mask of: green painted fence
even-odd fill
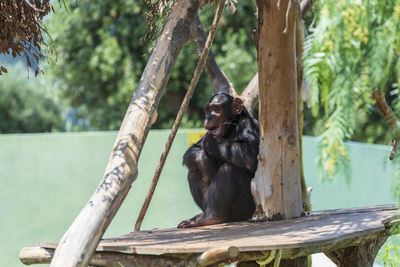
[[[19,250],[26,246],[32,246],[38,241],[58,241],[93,193],[102,177],[116,137],[116,132],[90,132],[80,133],[0,135],[0,266],[23,266],[18,259]],[[354,143],[349,144],[352,172],[350,181],[338,176],[333,182],[320,182],[318,178],[317,161],[317,142],[315,138],[304,137],[304,162],[307,185],[313,187],[312,202],[313,210],[394,203],[391,192],[392,170],[391,164],[387,159],[391,149],[385,146]],[[189,192],[186,176],[187,172],[181,163],[183,154],[187,148],[189,140],[195,135],[190,134],[193,130],[180,130],[173,145],[152,202],[141,229],[168,227],[175,227],[180,221],[198,213],[199,209],[195,205]],[[165,130],[152,130],[149,134],[139,162],[139,176],[133,184],[131,190],[105,235],[111,236],[124,234],[132,230],[169,132]]]

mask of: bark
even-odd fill
[[[205,69],[206,67],[206,72],[210,80],[213,90],[213,94],[222,93],[226,93],[232,95],[236,95],[235,89],[234,89],[232,84],[229,81],[225,73],[221,70],[216,62],[212,51],[210,51],[206,62]],[[201,52],[202,52],[206,42],[207,36],[205,32],[202,24],[199,18],[198,14],[196,14],[193,20],[191,27],[191,35],[197,47],[197,52],[200,57]]]
[[[259,97],[258,82],[258,73],[256,73],[256,74],[242,93],[241,96],[245,106],[251,115],[253,114],[253,110],[257,102]]]
[[[257,72],[241,95],[241,97],[244,101],[246,107],[249,111],[252,114],[254,106],[256,105],[258,98],[259,93],[258,84],[258,74]],[[312,5],[314,2],[314,0],[303,0],[300,5],[300,10],[301,15],[300,20],[302,23],[302,18]],[[252,38],[255,44],[255,45],[257,49],[258,41],[258,31],[254,30],[252,34]],[[303,29],[301,29],[303,35],[302,39],[305,39],[304,38],[304,33]],[[301,45],[303,44],[303,40],[301,40]],[[297,39],[296,41],[296,48],[297,46]],[[296,1],[297,5],[299,5]],[[245,98],[249,98],[248,100]],[[297,21],[297,16],[296,19]]]
[[[328,252],[325,252],[326,256],[330,258],[338,267],[345,267],[349,266],[358,267],[372,267],[376,256],[378,252],[381,247],[385,242],[388,236],[384,235],[384,236],[364,242],[359,245],[340,249]]]
[[[269,220],[275,220],[288,219],[300,216],[302,211],[299,150],[299,140],[297,118],[297,82],[295,37],[296,33],[295,20],[295,2],[290,0],[280,1],[272,1],[258,0],[258,59],[260,94],[259,98],[260,142],[259,164],[254,178],[251,185],[253,196],[256,202],[258,219],[265,218]]]
[[[384,118],[390,127],[393,139],[393,145],[392,150],[390,156],[390,160],[393,160],[398,149],[399,144],[400,140],[400,125],[399,120],[393,112],[389,105],[387,103],[383,94],[382,90],[378,88],[377,88],[373,90],[373,96],[376,102],[376,106],[377,106],[381,114]]]
[[[174,5],[166,21],[160,36],[157,41],[128,109],[123,121],[103,178],[90,200],[82,210],[68,230],[61,239],[50,266],[87,266],[95,251],[100,239],[129,191],[131,184],[137,177],[137,164],[139,156],[151,125],[151,121],[179,53],[188,39],[190,32],[190,26],[199,4],[197,0],[180,0]]]
[[[239,249],[233,246],[228,246],[230,247],[216,248],[212,249],[203,253],[199,256],[197,260],[198,260],[199,266],[207,266],[227,260],[229,260],[233,259],[239,255]]]
[[[304,116],[304,102],[302,96],[303,69],[303,52],[304,34],[304,30],[300,6],[297,1],[295,4],[296,43],[296,55],[297,77],[297,89],[298,111],[298,122],[299,144],[300,176],[302,197],[302,201],[303,211],[310,211],[311,209],[310,195],[311,189],[307,189],[304,175],[303,162],[302,143],[303,139],[302,139]]]
[[[314,4],[314,0],[303,0],[302,2],[301,0],[300,7],[301,11],[301,15],[304,16],[312,5]]]
[[[96,252],[89,262],[90,266],[103,267],[113,267],[122,266],[126,267],[147,266],[163,266],[186,267],[194,267],[199,265],[195,255],[190,255],[186,258],[174,257],[167,255],[150,255],[132,254],[117,252],[109,252],[104,251],[100,252]],[[19,257],[22,263],[26,265],[39,264],[50,264],[54,253],[54,249],[49,249],[38,247],[27,247],[20,252]]]

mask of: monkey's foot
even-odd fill
[[[203,214],[200,215],[196,216],[193,218],[182,221],[177,227],[178,228],[187,228],[203,226],[217,224],[225,222],[221,219],[211,218],[206,219]]]

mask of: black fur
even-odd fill
[[[183,157],[183,164],[187,166],[189,170],[188,175],[189,186],[194,199],[197,205],[202,209],[203,213],[185,222],[193,221],[194,226],[207,224],[207,221],[216,220],[227,222],[245,220],[251,217],[255,208],[254,202],[250,190],[250,184],[251,180],[254,176],[257,166],[257,157],[259,150],[259,128],[258,121],[250,116],[247,110],[244,107],[242,112],[237,115],[232,112],[232,102],[234,98],[226,94],[219,94],[212,97],[209,103],[213,102],[222,103],[222,120],[229,123],[224,125],[224,136],[215,136],[209,132],[200,140],[186,151]],[[189,226],[182,226],[183,221],[178,227],[191,227]]]

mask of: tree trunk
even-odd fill
[[[378,252],[381,247],[385,242],[387,240],[387,236],[381,236],[381,237],[367,241],[355,246],[349,247],[327,252],[324,254],[329,258],[339,267],[345,267],[349,266],[356,267],[372,267],[374,263],[375,258]]]
[[[258,61],[260,94],[259,99],[260,142],[259,164],[252,184],[252,192],[256,202],[258,219],[265,218],[269,220],[277,220],[288,219],[300,216],[302,211],[301,187],[300,180],[299,143],[297,117],[297,84],[295,35],[296,37],[295,22],[295,2],[291,0],[276,0],[272,1],[262,0],[257,0],[258,10]]]
[[[260,150],[258,167],[251,185],[252,194],[256,202],[256,220],[280,220],[300,217],[302,210],[302,196],[300,176],[300,145],[298,133],[298,113],[296,45],[296,32],[295,9],[297,3],[293,0],[279,0],[275,1],[257,0],[258,12],[258,31],[257,40],[259,87]],[[282,266],[300,266],[304,267],[308,265],[307,257],[301,257],[293,260],[281,261]],[[266,266],[275,266],[274,262]]]
[[[87,266],[101,238],[128,192],[132,182],[137,178],[137,164],[140,153],[150,128],[152,120],[163,92],[165,88],[174,64],[181,50],[188,39],[190,32],[190,26],[199,4],[197,0],[180,0],[175,3],[166,21],[160,36],[157,41],[128,109],[118,135],[103,178],[95,192],[60,241],[50,266]]]

